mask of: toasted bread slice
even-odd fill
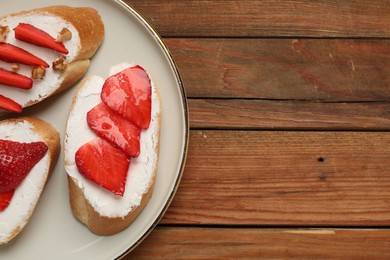
[[[10,203],[6,209],[0,213],[0,244],[7,243],[21,232],[31,217],[47,182],[57,162],[60,150],[60,140],[59,133],[48,123],[39,119],[28,117],[20,117],[0,121],[0,139],[15,141],[23,143],[42,141],[48,146],[48,150],[45,155],[32,169],[20,185],[16,188]]]
[[[32,88],[28,91],[0,84],[1,92],[2,95],[13,100],[24,108],[35,104],[74,85],[86,72],[90,64],[90,60],[93,56],[103,41],[105,31],[103,22],[99,14],[95,9],[86,7],[52,6],[49,7],[30,10],[7,15],[0,17],[0,26],[4,27],[8,26],[9,32],[5,38],[5,42],[16,46],[26,50],[44,60],[50,67],[45,70],[45,74],[42,79],[34,79]],[[24,42],[16,39],[15,34],[13,29],[20,23],[25,23],[30,24],[48,33],[55,39],[61,35],[64,28],[70,33],[70,38],[63,41],[64,46],[68,49],[69,53],[65,55],[49,49]],[[19,68],[16,70],[12,67],[16,64],[0,61],[0,67],[23,75],[31,78],[33,66],[28,65],[18,64]],[[66,68],[54,69],[53,62],[59,59],[63,59]],[[10,111],[0,110],[0,115],[5,114]]]
[[[102,102],[100,95],[101,90],[104,83],[104,79],[97,76],[92,76],[83,80],[79,85],[74,97],[71,107],[67,124],[64,143],[64,162],[68,177],[70,202],[72,211],[75,217],[83,223],[93,232],[100,235],[110,235],[115,234],[127,228],[137,217],[147,204],[152,195],[156,176],[159,150],[159,141],[161,122],[161,111],[162,107],[158,90],[152,80],[152,95],[151,93],[152,104],[151,121],[148,129],[141,131],[140,141],[141,145],[140,155],[136,158],[131,159],[125,190],[123,197],[115,196],[110,192],[91,182],[79,173],[75,160],[75,153],[85,143],[96,138],[96,134],[88,127],[86,114],[91,109]],[[132,65],[125,63],[115,68],[111,74],[114,74],[124,68],[132,66]]]

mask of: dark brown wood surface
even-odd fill
[[[305,225],[316,226],[330,225],[335,226],[386,225],[390,223],[389,199],[390,195],[390,133],[347,132],[251,131],[198,131],[192,131],[186,171],[176,197],[161,223],[168,224],[227,225],[290,225],[301,226]]]
[[[175,228],[159,227],[150,236],[128,259],[229,259],[345,259],[388,259],[390,254],[389,230],[372,229],[368,230],[351,229],[276,229],[254,228],[187,228],[179,227]]]
[[[157,0],[139,1],[125,0],[148,19],[161,35],[178,37],[293,37],[390,37],[389,19],[388,15],[390,11],[390,6],[386,0],[378,0],[364,1],[360,0],[344,1],[337,1],[325,0],[321,1],[301,0],[265,0],[261,1],[253,0],[236,1],[232,0],[223,1],[217,0],[194,0],[188,1],[166,0]]]
[[[169,38],[166,42],[181,72],[188,96],[192,98],[240,98],[282,100],[311,100],[331,102],[349,102],[388,101],[390,97],[390,88],[385,87],[390,84],[390,40],[298,39],[231,39],[209,38],[205,39]]]
[[[178,1],[152,0],[140,1],[124,0],[143,16],[160,34],[170,51],[180,71],[188,98],[190,127],[190,139],[187,161],[183,177],[173,202],[156,229],[133,251],[123,259],[286,259],[390,259],[390,3],[384,0],[364,1],[304,1],[281,0],[255,1]]]

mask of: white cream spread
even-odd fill
[[[5,242],[14,230],[18,227],[22,228],[26,223],[30,215],[34,209],[34,205],[38,202],[40,194],[43,189],[44,184],[48,174],[48,169],[50,161],[49,152],[47,152],[45,156],[37,163],[23,181],[16,189],[10,203],[6,209],[0,213],[0,244]],[[33,127],[30,123],[24,121],[15,123],[2,124],[0,130],[0,139],[30,143],[28,142],[44,141],[39,135],[34,132]]]
[[[56,16],[46,13],[35,13],[16,16],[6,16],[0,19],[0,26],[8,26],[10,30],[6,38],[5,42],[15,45],[31,53],[45,61],[51,66],[47,68],[45,76],[43,80],[34,80],[32,89],[24,90],[0,84],[0,94],[12,99],[24,107],[32,100],[41,100],[52,94],[63,80],[62,73],[52,69],[52,62],[56,59],[62,56],[66,57],[67,62],[71,62],[79,52],[80,40],[78,32],[72,24]],[[14,29],[20,22],[30,24],[48,33],[56,39],[60,31],[64,28],[66,28],[72,32],[72,39],[63,42],[69,53],[65,55],[49,49],[37,46],[17,40],[14,36]],[[26,65],[20,64],[20,69],[14,72],[16,72],[31,78],[31,72],[33,67]],[[3,68],[12,71],[12,64],[0,60],[0,68]]]
[[[131,159],[125,190],[123,197],[117,196],[84,178],[79,172],[75,162],[75,153],[81,146],[98,137],[89,127],[87,123],[86,116],[87,112],[102,101],[100,95],[104,81],[101,77],[93,76],[87,79],[86,85],[79,91],[77,100],[70,112],[66,130],[65,141],[65,161],[69,163],[65,165],[66,170],[69,175],[77,180],[77,184],[83,191],[85,196],[89,202],[100,215],[110,217],[125,217],[132,209],[140,204],[143,194],[147,192],[153,176],[153,171],[156,166],[157,160],[157,156],[154,152],[157,148],[159,139],[158,132],[158,120],[161,109],[155,84],[152,81],[152,111],[151,120],[149,128],[141,132],[140,143],[141,145],[139,157]],[[128,63],[123,63],[110,69],[110,75],[116,74],[126,68],[134,66]]]

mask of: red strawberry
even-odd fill
[[[22,112],[22,106],[16,102],[11,99],[8,98],[1,95],[0,96],[0,109],[3,109],[8,111],[13,112],[19,113]]]
[[[0,212],[5,210],[8,206],[13,196],[15,190],[14,189],[7,192],[0,192]]]
[[[18,142],[7,140],[0,140],[0,192],[6,192],[16,188],[24,179],[35,165],[43,158],[46,153],[48,149],[47,145],[43,142],[20,143]]]
[[[46,68],[50,67],[49,66],[45,61],[41,59],[27,51],[14,45],[8,43],[2,42],[0,42],[0,60],[11,63],[20,63],[28,65],[37,66],[42,66]]]
[[[140,128],[120,115],[111,110],[106,104],[102,102],[87,113],[87,120],[88,124],[95,133],[99,136],[105,139],[117,147],[123,150],[128,156],[137,157],[140,152],[140,144],[139,140],[140,136]]]
[[[39,46],[47,48],[54,50],[63,54],[67,54],[69,52],[68,51],[65,47],[62,42],[59,42],[46,32],[30,24],[23,23],[19,23],[19,25],[18,26],[14,28],[15,34],[15,38],[19,40]]]
[[[130,160],[120,149],[116,148],[102,138],[97,138],[81,146],[76,153],[75,160],[80,173],[88,179],[98,185],[112,192],[113,194],[123,196],[124,193],[128,170],[130,164]]]
[[[145,129],[149,127],[151,116],[151,83],[149,78],[144,69],[138,66],[135,66],[124,70],[121,72],[110,77],[104,83],[101,95],[102,100],[112,109],[137,125],[142,129]]]
[[[33,83],[32,79],[17,73],[0,68],[0,84],[16,87],[23,89],[29,89],[31,88]]]

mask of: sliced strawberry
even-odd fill
[[[2,42],[0,42],[0,60],[2,60],[9,63],[20,63],[33,66],[42,66],[48,69],[49,65],[48,63],[27,51],[14,45],[8,43]]]
[[[23,23],[19,23],[17,27],[14,28],[15,34],[15,38],[19,40],[39,46],[47,48],[54,50],[63,54],[67,54],[68,52],[63,43],[58,41],[46,32],[30,24]]]
[[[117,195],[123,196],[124,193],[128,170],[130,164],[130,160],[120,149],[116,148],[102,138],[97,138],[81,146],[76,153],[75,158],[76,164],[81,174],[91,181]]]
[[[18,142],[7,140],[0,140],[0,192],[6,192],[15,189],[25,178],[34,166],[43,158],[46,153],[48,149],[47,145],[43,142],[20,143]]]
[[[121,72],[110,77],[104,83],[101,95],[102,100],[112,109],[137,125],[142,129],[145,129],[149,127],[151,116],[151,82],[145,70],[139,66],[135,66],[124,70]]]
[[[0,192],[0,212],[5,210],[8,206],[13,196],[15,190],[14,189],[7,192]]]
[[[32,79],[23,75],[10,71],[0,68],[0,84],[11,86],[23,89],[29,89],[31,88],[33,83]]]
[[[120,115],[111,110],[106,104],[103,102],[96,106],[87,113],[87,120],[88,124],[93,131],[99,136],[105,139],[117,147],[123,150],[128,156],[137,157],[140,152],[140,144],[139,140],[141,131],[140,128]]]
[[[16,102],[11,99],[8,98],[1,95],[0,96],[0,109],[3,109],[8,111],[13,112],[19,113],[22,112],[22,106]]]

